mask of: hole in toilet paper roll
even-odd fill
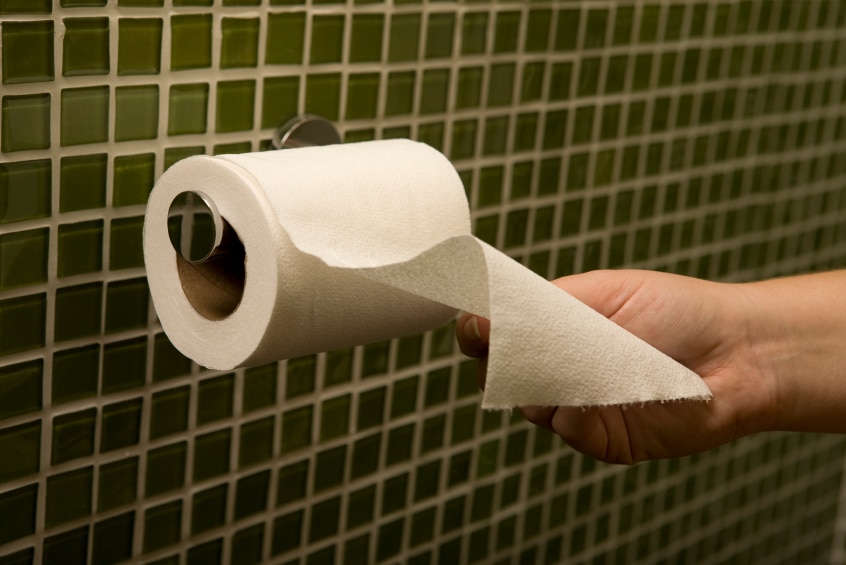
[[[189,261],[178,252],[176,256],[178,273],[185,296],[189,302],[199,314],[210,320],[221,320],[233,313],[240,303],[244,289],[246,275],[245,271],[246,255],[243,244],[234,229],[227,222],[222,221],[223,228],[220,243],[211,256],[200,262]]]

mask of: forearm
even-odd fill
[[[775,404],[766,427],[776,430],[829,432],[846,433],[846,270],[779,279],[745,285],[748,307],[748,321],[751,354],[763,373],[770,375],[775,381],[777,391]]]

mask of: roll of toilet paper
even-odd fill
[[[174,165],[160,179],[150,197],[144,229],[144,252],[151,294],[163,328],[178,350],[205,367],[224,370],[419,333],[444,325],[461,309],[491,318],[491,332],[487,382],[483,402],[485,408],[508,408],[524,405],[602,405],[678,399],[708,399],[711,392],[695,374],[471,234],[470,215],[462,184],[447,158],[426,145],[401,139],[236,155],[192,157]],[[227,223],[229,251],[202,263],[190,263],[173,250],[167,231],[171,203],[183,192],[199,193]]]

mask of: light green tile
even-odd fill
[[[259,19],[253,18],[236,18],[224,17],[221,21],[222,45],[221,44],[220,62],[221,68],[251,68],[256,67],[258,60]]]
[[[115,92],[116,104],[115,126],[114,140],[123,141],[147,139],[153,139],[158,135],[159,112],[159,85],[142,85],[136,86],[117,87]]]
[[[110,70],[109,39],[109,20],[105,18],[66,18],[62,21],[66,27],[63,48],[63,55],[62,72],[63,76],[100,75],[108,74]]]
[[[182,14],[171,16],[171,51],[170,68],[174,71],[210,67],[212,59],[212,14]]]
[[[237,80],[233,81],[222,81],[217,83],[217,101],[215,113],[215,131],[219,133],[248,130],[252,129],[256,89],[256,84],[254,80]]]
[[[0,39],[2,39],[3,51],[2,61],[3,65],[2,80],[3,84],[13,84],[35,82],[52,81],[55,74],[53,48],[54,26],[53,21],[8,21],[3,23]]]
[[[33,95],[3,96],[2,101],[2,139],[0,139],[0,150],[5,153],[19,151],[45,149],[51,147],[51,123],[50,112],[51,94],[34,94]]]
[[[63,89],[61,93],[61,145],[66,146],[104,142],[108,140],[109,126],[109,86],[94,86],[71,89]]]
[[[117,68],[119,76],[142,74],[159,74],[161,67],[161,52],[163,21],[159,18],[119,18],[118,23],[118,57]]]
[[[311,64],[318,64],[337,63],[341,62],[343,52],[345,21],[344,16],[328,15],[315,15],[312,19],[312,32],[310,54],[309,60]]]
[[[204,133],[207,128],[207,123],[209,88],[208,83],[193,83],[189,84],[180,84],[171,86],[169,94],[169,106],[168,135],[178,135]]]

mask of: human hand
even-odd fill
[[[753,314],[758,302],[750,295],[748,285],[714,283],[686,277],[646,271],[596,271],[558,279],[554,284],[700,375],[712,391],[714,397],[708,402],[647,403],[642,405],[597,407],[524,407],[520,409],[527,419],[556,433],[574,448],[594,458],[608,462],[629,464],[648,459],[682,456],[711,449],[745,435],[773,428],[772,416],[778,403],[778,386],[763,352],[766,348],[753,347],[754,333]],[[461,349],[466,354],[480,359],[478,374],[480,386],[484,387],[489,324],[485,319],[466,314],[459,319],[457,335]]]

